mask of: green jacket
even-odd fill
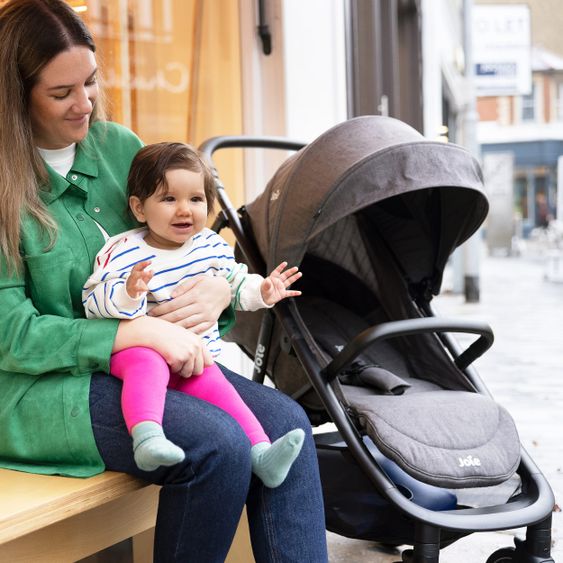
[[[136,226],[126,212],[126,180],[131,160],[143,144],[130,130],[113,123],[95,123],[77,150],[74,164],[65,179],[49,168],[50,186],[41,196],[58,225],[56,244],[46,252],[46,237],[33,219],[25,216],[22,221],[21,248],[24,265],[21,275],[7,276],[3,260],[0,276],[0,443],[0,467],[50,474],[88,476],[104,471],[104,466],[96,447],[91,427],[88,398],[91,372],[107,371],[118,322],[110,319],[85,320],[81,297],[82,286],[91,273],[93,261],[104,240],[96,221],[111,236]]]

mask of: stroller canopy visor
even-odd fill
[[[487,214],[488,203],[484,193],[479,164],[467,151],[457,145],[428,141],[414,129],[399,120],[378,116],[363,116],[346,121],[330,129],[282,164],[259,197],[246,207],[259,249],[270,271],[284,259],[294,266],[300,264],[312,239],[345,217],[379,204],[385,208],[385,220],[375,222],[407,278],[413,281],[430,280],[433,293],[438,293],[444,268],[450,253],[477,230]]]

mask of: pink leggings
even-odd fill
[[[132,347],[113,354],[110,363],[110,373],[123,381],[122,398],[121,397],[123,415],[129,432],[138,423],[144,421],[152,421],[162,424],[166,392],[167,388],[177,390],[215,405],[230,414],[241,426],[253,445],[260,442],[270,442],[258,420],[220,370],[215,364],[205,368],[202,374],[185,378],[177,374],[171,374],[168,364],[159,353],[149,348],[141,347]]]

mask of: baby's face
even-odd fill
[[[142,203],[136,198],[132,198],[131,205],[133,211],[138,220],[147,224],[149,232],[145,239],[146,243],[157,248],[168,249],[173,249],[181,246],[204,228],[207,220],[207,203],[205,195],[203,173],[174,168],[166,173],[166,179],[169,190],[159,189]]]

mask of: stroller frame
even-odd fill
[[[555,500],[549,484],[526,451],[521,445],[521,460],[517,472],[522,482],[522,491],[504,504],[475,508],[458,508],[454,510],[436,511],[421,507],[407,499],[374,459],[353,423],[332,389],[330,382],[366,348],[378,341],[416,333],[433,333],[450,353],[456,365],[463,371],[478,393],[491,395],[471,363],[493,344],[493,332],[486,323],[472,322],[437,318],[428,300],[417,303],[425,318],[387,322],[370,328],[353,338],[326,368],[322,369],[298,327],[301,321],[292,299],[279,302],[274,309],[265,311],[255,352],[253,381],[264,383],[270,341],[274,323],[279,323],[284,332],[283,343],[296,355],[353,458],[377,491],[404,515],[414,523],[413,549],[407,549],[402,554],[402,562],[419,563],[438,563],[440,548],[474,532],[495,531],[527,527],[525,540],[515,539],[515,547],[500,548],[487,559],[487,563],[515,562],[528,563],[548,563],[553,561],[550,555],[551,543],[551,515]],[[230,200],[213,162],[213,154],[218,150],[230,148],[270,149],[290,151],[299,151],[306,143],[279,137],[244,136],[228,135],[210,138],[200,145],[199,149],[211,167],[215,180],[217,199],[221,208],[212,227],[217,232],[226,227],[233,231],[237,244],[249,265],[257,272],[264,274],[266,267],[255,243],[245,231],[241,218],[245,208],[235,209]],[[450,333],[475,333],[480,337],[463,352]],[[447,532],[447,542],[441,532]]]

